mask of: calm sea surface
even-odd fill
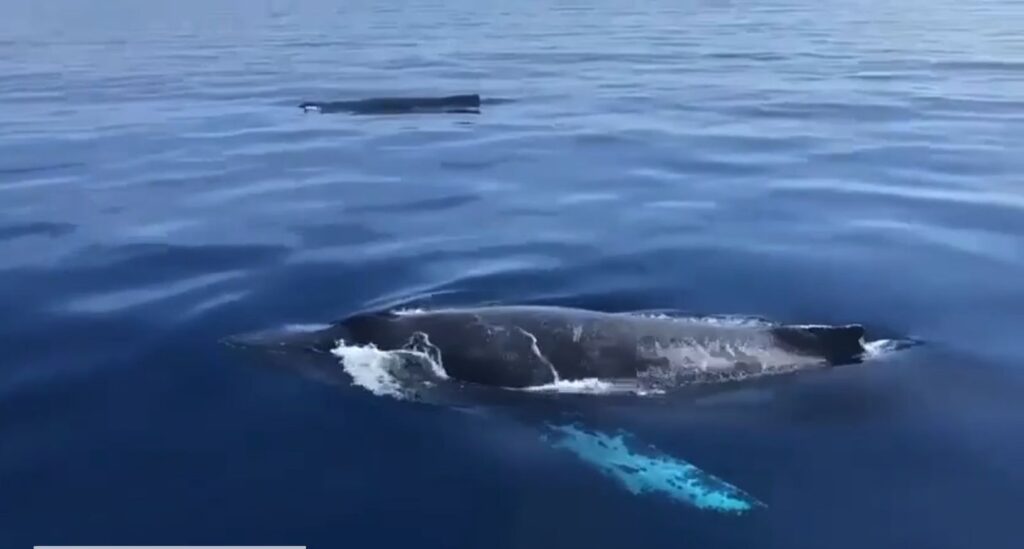
[[[0,18],[0,546],[13,549],[38,544],[305,544],[315,549],[353,547],[533,548],[538,547],[1019,548],[1024,477],[1024,4],[1010,0],[525,1],[9,1]],[[268,367],[217,342],[228,334],[289,324],[326,322],[364,307],[395,304],[459,305],[485,303],[559,303],[606,310],[677,308],[703,313],[756,314],[791,323],[862,323],[878,337],[914,337],[927,343],[874,363],[799,376],[784,383],[670,405],[601,409],[601,424],[686,459],[756,495],[766,507],[738,516],[702,511],[653,494],[637,494],[544,442],[533,427],[500,414],[471,414],[379,397],[357,387],[334,387]],[[502,100],[473,114],[372,117],[302,114],[299,101],[471,93]]]

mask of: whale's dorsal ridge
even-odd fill
[[[481,98],[478,94],[459,94],[455,95],[422,97],[403,97],[399,96],[377,97],[356,100],[336,101],[304,101],[298,105],[305,112],[315,112],[324,113],[345,112],[351,114],[376,115],[384,115],[426,113],[463,113],[478,114],[482,103]]]

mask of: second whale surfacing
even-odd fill
[[[299,106],[304,112],[335,113],[346,113],[360,115],[384,115],[434,113],[457,113],[478,114],[482,103],[481,98],[478,94],[462,94],[456,95],[433,97],[380,97],[345,101],[303,102]]]

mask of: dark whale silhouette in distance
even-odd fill
[[[866,351],[862,325],[829,326],[807,326],[726,322],[697,317],[604,312],[549,306],[496,306],[400,312],[378,311],[355,314],[319,330],[286,334],[259,334],[229,338],[231,344],[328,353],[343,344],[369,346],[381,351],[412,351],[436,361],[449,379],[495,387],[526,388],[573,380],[642,380],[653,385],[672,386],[742,379],[815,367],[859,362]]]
[[[429,113],[465,113],[478,114],[482,103],[481,98],[477,93],[436,97],[384,97],[345,101],[321,102],[303,102],[298,106],[306,112],[335,113],[345,113],[361,115],[383,115]]]

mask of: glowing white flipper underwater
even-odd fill
[[[548,425],[552,433],[544,438],[555,447],[568,450],[587,463],[594,466],[604,474],[618,480],[634,495],[646,493],[660,493],[672,499],[701,509],[729,513],[742,513],[765,505],[738,488],[710,474],[687,462],[654,450],[646,454],[639,453],[628,446],[625,435],[610,435],[599,432],[591,432],[575,425]]]

